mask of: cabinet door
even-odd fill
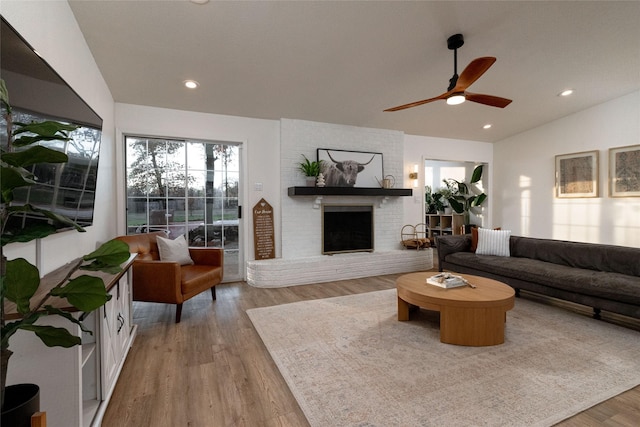
[[[131,333],[130,315],[129,294],[126,276],[124,276],[110,291],[112,298],[103,308],[102,327],[102,344],[103,366],[102,370],[103,386],[103,395],[106,395],[113,386],[116,379],[119,367],[126,351],[126,347]]]
[[[116,352],[115,343],[117,339],[117,324],[118,302],[116,292],[112,292],[112,298],[103,306],[101,330],[102,334],[102,379],[103,395],[105,395],[115,378],[117,368],[118,356]]]
[[[116,329],[116,337],[117,349],[116,347],[117,360],[119,363],[125,353],[127,344],[130,334],[131,327],[130,322],[130,313],[128,288],[125,276],[120,280],[119,287],[119,291],[116,296],[117,300]]]

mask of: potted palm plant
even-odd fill
[[[57,232],[56,224],[72,227],[78,231],[84,231],[79,225],[62,215],[28,204],[15,204],[13,196],[15,190],[33,185],[38,180],[28,168],[41,163],[66,163],[67,154],[39,145],[40,141],[70,140],[70,134],[77,126],[53,121],[37,123],[12,123],[12,110],[4,81],[0,79],[0,104],[6,125],[7,140],[1,143],[0,162],[1,175],[0,186],[0,227],[1,235],[0,258],[0,295],[1,299],[0,326],[1,381],[3,426],[14,408],[5,407],[5,401],[20,405],[15,398],[5,399],[14,386],[6,387],[6,374],[12,352],[10,348],[10,338],[19,331],[33,332],[46,346],[70,347],[81,344],[81,339],[63,328],[37,324],[38,318],[47,315],[60,316],[77,325],[84,331],[89,333],[75,315],[52,306],[50,302],[52,298],[60,298],[79,311],[90,312],[104,305],[111,297],[106,290],[102,279],[94,276],[73,274],[78,270],[101,271],[117,274],[121,266],[130,256],[128,244],[117,240],[109,241],[93,252],[75,262],[65,278],[42,297],[34,298],[40,285],[40,273],[37,267],[22,258],[8,260],[4,254],[4,245],[16,242],[28,242]],[[48,223],[32,224],[18,231],[10,230],[6,225],[12,216],[24,213],[40,215],[48,219]],[[14,417],[6,424],[17,425]],[[10,319],[8,308],[12,308],[14,316]]]
[[[299,169],[303,174],[306,178],[306,182],[307,186],[315,186],[316,182],[318,176],[321,171],[322,165],[322,160],[316,161],[310,161],[304,154],[303,157],[304,161],[299,164]]]

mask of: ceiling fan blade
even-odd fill
[[[452,92],[459,92],[464,91],[479,78],[495,63],[496,59],[495,57],[481,57],[473,60],[463,71],[460,75]]]
[[[465,92],[465,96],[466,100],[486,105],[500,108],[504,108],[512,102],[512,100],[495,96],[488,95],[482,94],[476,94]]]
[[[436,97],[410,103],[387,109],[383,110],[386,112],[389,112],[402,110],[422,105],[431,102],[443,99],[446,99],[452,93],[448,92],[443,94]]]

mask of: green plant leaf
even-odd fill
[[[16,304],[18,312],[24,315],[30,311],[30,299],[36,292],[40,283],[40,278],[38,269],[23,258],[18,258],[6,262],[6,271],[4,279],[5,297]]]
[[[452,198],[448,200],[448,201],[452,209],[457,213],[463,213],[464,211],[464,204],[460,202],[453,198]]]
[[[13,133],[14,137],[21,134],[27,133],[35,135],[23,135],[14,139],[13,144],[15,147],[29,145],[36,142],[57,140],[66,141],[72,139],[68,136],[70,131],[76,130],[79,126],[53,121],[45,121],[43,122],[33,122],[28,124],[20,122],[13,122],[16,129]]]
[[[7,203],[13,200],[13,190],[20,187],[33,185],[37,182],[33,179],[33,175],[25,169],[18,167],[8,166],[4,161],[0,169],[0,190],[2,193],[2,199],[3,203]]]
[[[111,295],[107,293],[102,279],[93,276],[83,275],[70,280],[64,287],[52,289],[51,294],[57,297],[64,298],[72,305],[81,311],[90,312],[98,308],[111,299]]]
[[[34,332],[46,346],[51,347],[57,346],[61,347],[68,348],[81,344],[81,339],[78,337],[71,334],[67,329],[50,326],[30,325],[22,325],[18,328],[25,330]]]
[[[120,240],[114,239],[103,244],[95,251],[82,257],[86,261],[94,261],[90,264],[81,268],[85,270],[102,271],[106,269],[110,272],[114,271],[113,267],[117,267],[116,272],[120,271],[119,266],[126,261],[131,256],[130,252],[129,245]]]
[[[469,190],[467,185],[463,182],[456,181],[458,188],[458,193],[463,194],[469,194]]]
[[[65,163],[68,161],[68,157],[65,153],[38,145],[25,150],[14,152],[3,153],[1,159],[12,166],[21,167],[26,167],[40,163]]]
[[[481,179],[483,171],[483,166],[485,165],[479,165],[474,168],[474,169],[470,183],[477,183]]]
[[[38,238],[43,238],[57,232],[56,228],[49,224],[40,223],[30,225],[28,228],[17,230],[14,235],[6,230],[2,235],[1,240],[1,245],[4,246],[7,244],[17,242],[28,242]]]
[[[478,195],[474,198],[473,199],[471,203],[471,207],[474,207],[479,206],[486,200],[487,196],[485,193],[480,193],[482,194]]]
[[[65,318],[71,322],[76,324],[80,327],[83,332],[93,335],[93,331],[85,328],[81,321],[75,318],[71,313],[61,310],[50,305],[46,305],[43,307],[47,312],[48,314],[57,315]]]
[[[16,213],[33,213],[40,214],[54,221],[58,228],[64,227],[68,227],[75,228],[77,231],[82,232],[86,231],[82,227],[75,222],[64,215],[60,215],[48,210],[39,208],[29,204],[17,206],[12,206],[6,209],[10,215]]]

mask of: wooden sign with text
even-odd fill
[[[253,208],[253,218],[254,252],[256,260],[275,258],[274,223],[273,216],[273,207],[262,198]]]

